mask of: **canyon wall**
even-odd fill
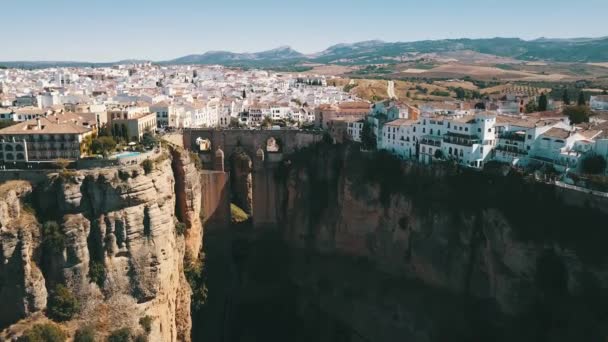
[[[279,228],[288,243],[308,255],[325,256],[326,260],[312,268],[310,259],[293,268],[295,282],[308,289],[314,288],[323,309],[349,327],[367,329],[364,333],[351,333],[350,337],[365,340],[384,340],[401,336],[412,336],[413,340],[433,339],[433,329],[414,328],[394,317],[425,316],[420,307],[401,301],[399,290],[391,287],[394,297],[377,288],[387,285],[366,278],[367,287],[361,287],[362,280],[375,273],[378,280],[389,276],[421,284],[422,288],[436,289],[453,299],[471,298],[470,304],[482,302],[481,306],[504,318],[475,317],[488,327],[510,319],[532,316],[534,321],[546,318],[543,310],[572,310],[560,318],[565,326],[548,328],[539,323],[516,323],[531,329],[566,336],[562,329],[583,336],[587,334],[605,334],[606,322],[602,320],[608,282],[608,256],[604,251],[608,238],[605,228],[607,200],[579,193],[572,196],[550,185],[529,181],[522,175],[498,175],[459,169],[450,165],[423,166],[396,161],[386,154],[367,154],[345,146],[315,146],[290,157],[281,174],[282,187],[277,193],[277,202],[282,203]],[[345,291],[359,291],[361,296],[335,298],[335,289],[328,294],[318,290],[319,283],[326,283],[332,278],[334,284],[350,284]],[[587,330],[567,326],[576,314],[586,317]],[[364,298],[376,292],[391,304],[385,308]],[[336,279],[337,270],[326,271],[331,262],[341,269],[351,269],[351,275]],[[573,305],[594,297],[603,298],[596,303],[588,302],[595,310]],[[564,197],[581,199],[576,203],[565,203]],[[446,304],[444,310],[468,310],[462,307],[453,308]],[[313,273],[324,273],[313,280]],[[435,325],[435,334],[443,330]],[[345,257],[350,263],[340,263]]]
[[[103,335],[122,327],[130,327],[135,332],[142,331],[138,319],[149,315],[152,319],[150,341],[189,341],[191,328],[190,300],[192,292],[184,274],[184,257],[188,254],[190,260],[198,260],[203,241],[204,193],[207,198],[228,200],[224,197],[226,182],[212,188],[185,152],[174,150],[171,156],[167,154],[155,161],[153,170],[147,175],[139,164],[129,167],[50,173],[43,179],[11,181],[1,184],[0,216],[2,264],[0,268],[0,296],[3,306],[0,322],[3,328],[21,319],[20,324],[9,327],[3,332],[4,339],[19,335],[19,329],[45,317],[38,315],[46,309],[48,295],[59,284],[64,284],[76,297],[80,305],[78,314],[62,326],[71,333],[80,326],[89,325]],[[44,225],[57,221],[64,242],[59,250],[51,253],[45,247]],[[226,179],[224,174],[214,176]],[[206,194],[207,191],[220,194]]]

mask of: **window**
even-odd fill
[[[447,128],[449,129],[451,125],[450,121],[449,123],[448,121]]]
[[[468,127],[465,127],[465,131],[468,132]]]
[[[481,128],[478,128],[478,132],[481,133]]]
[[[425,129],[424,127],[422,133],[425,133]]]
[[[488,132],[491,133],[492,129],[490,128],[488,128]]]

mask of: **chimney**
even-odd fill
[[[38,116],[36,119],[37,125],[37,129],[40,130],[41,130],[41,124],[40,119]]]

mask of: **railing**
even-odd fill
[[[480,144],[482,140],[477,139],[473,140],[474,139],[467,139],[448,137],[444,137],[444,142],[447,143],[459,145],[464,146],[472,146],[475,144]]]
[[[555,181],[554,183],[556,186],[572,190],[589,193],[597,196],[604,197],[608,198],[608,193],[589,189],[577,186],[564,183],[559,181]]]
[[[429,145],[437,147],[440,147],[441,145],[441,141],[432,140],[424,139],[422,141],[421,139],[421,144]]]

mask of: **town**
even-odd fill
[[[580,95],[578,101],[548,99],[545,94],[535,95],[515,92],[492,97],[412,104],[395,98],[392,81],[386,82],[391,98],[375,101],[366,101],[335,85],[336,76],[330,76],[211,66],[158,66],[150,62],[99,68],[54,68],[35,70],[10,69],[0,70],[0,169],[43,168],[59,159],[70,161],[97,159],[119,160],[153,148],[156,135],[191,129],[279,129],[325,131],[337,142],[354,141],[362,144],[362,148],[385,150],[404,160],[414,160],[426,164],[450,160],[466,168],[482,169],[488,162],[498,162],[533,171],[541,169],[555,174],[566,183],[587,186],[576,174],[605,174],[608,155],[608,95],[593,95],[588,102]],[[594,114],[587,117],[575,116],[580,112]]]

